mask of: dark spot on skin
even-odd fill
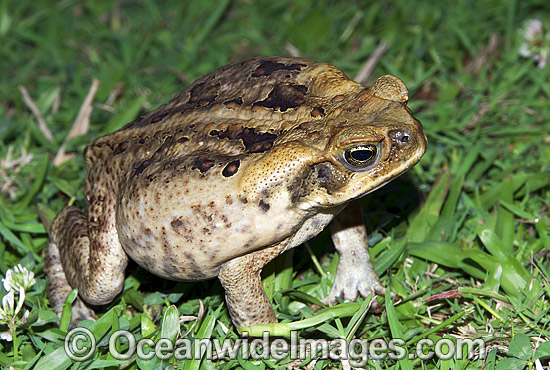
[[[290,195],[290,199],[293,204],[298,202],[302,197],[306,196],[310,193],[312,189],[311,178],[311,174],[313,171],[312,167],[304,171],[299,175],[294,178],[287,188]]]
[[[127,149],[128,145],[128,141],[124,141],[120,143],[119,144],[115,149],[113,152],[113,155],[117,155],[122,153]]]
[[[247,198],[245,197],[241,197],[243,198],[239,198],[240,200],[243,204],[247,204],[248,202]]]
[[[301,105],[305,102],[305,93],[307,92],[307,88],[305,85],[285,84],[276,85],[265,100],[255,103],[254,106],[260,106],[277,110],[283,112],[291,108],[295,108]]]
[[[264,152],[268,150],[272,147],[272,143],[266,142],[262,143],[256,143],[247,148],[250,153],[260,153]]]
[[[186,135],[185,137],[185,133],[183,129],[179,129],[173,134],[172,139],[172,140],[176,142],[181,143],[188,141],[189,141],[189,139]]]
[[[240,97],[230,100],[224,102],[223,104],[230,108],[235,108],[243,104],[243,101],[241,97]]]
[[[206,223],[211,223],[213,220],[213,216],[205,210],[203,206],[199,205],[193,205],[195,206],[191,206],[191,208],[194,214],[201,217],[202,219],[206,221]],[[197,225],[195,223],[195,229]]]
[[[226,165],[222,172],[222,174],[224,177],[228,177],[232,176],[237,173],[238,170],[240,165],[240,160],[236,160],[231,162]]]
[[[341,190],[349,180],[347,176],[343,173],[342,173],[335,167],[330,163],[321,163],[315,166],[316,177],[318,184],[325,188],[328,194],[333,194]]]
[[[221,218],[223,223],[226,228],[230,228],[231,226],[231,224],[228,219],[225,215],[222,215]]]
[[[270,61],[263,61],[252,74],[251,76],[254,77],[267,76],[271,75],[275,71],[280,70],[295,71],[299,71],[307,65],[297,63],[289,65],[284,65],[286,64]]]
[[[287,188],[290,194],[291,203],[299,202],[301,198],[308,196],[313,191],[321,187],[325,188],[328,194],[333,194],[342,188],[348,180],[345,175],[339,172],[331,163],[323,162],[309,168],[298,176],[297,175]]]
[[[253,153],[260,153],[264,152],[268,150],[272,147],[274,141],[278,136],[273,134],[267,133],[256,133],[253,129],[245,128],[239,136],[246,148],[248,152]]]
[[[260,200],[259,205],[260,209],[265,213],[270,209],[270,205],[267,203],[262,200],[264,199]]]
[[[199,169],[200,173],[204,173],[206,172],[215,165],[214,161],[210,159],[205,155],[200,155],[195,161],[193,165],[192,169]]]
[[[170,225],[174,232],[179,233],[179,229],[182,227],[183,223],[183,221],[182,220],[178,218],[174,218],[171,222]]]
[[[231,140],[242,140],[242,141],[248,153],[261,153],[267,151],[272,147],[273,143],[277,137],[277,135],[269,133],[255,132],[255,129],[245,127],[238,125],[234,125],[219,133],[217,130],[210,131],[210,135],[217,136],[221,139],[227,138]]]
[[[165,112],[160,114],[154,115],[149,119],[149,120],[151,124],[158,122],[162,120],[167,116],[168,116],[169,112]]]
[[[317,168],[317,180],[322,184],[329,184],[332,179],[332,173],[328,166],[320,164]]]
[[[150,158],[140,163],[134,170],[134,177],[140,174],[156,160],[158,161],[158,157],[163,157],[163,153],[164,153],[171,148],[174,142],[174,137],[169,134],[168,132],[164,132],[161,139],[162,143],[160,146]]]
[[[325,113],[323,108],[321,107],[316,107],[312,110],[311,115],[312,117],[316,118],[320,118],[325,116]]]
[[[164,130],[166,131],[157,131],[153,134],[153,138],[154,138],[163,142],[163,143],[165,142],[167,138],[171,137],[171,132],[168,130]]]
[[[199,83],[190,90],[190,94],[189,103],[192,104],[197,104],[200,106],[205,106],[213,102],[216,98],[218,94],[219,88],[219,84],[213,84]]]
[[[152,159],[148,159],[140,163],[134,171],[134,176],[140,174],[152,163]]]

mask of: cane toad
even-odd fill
[[[226,300],[233,323],[238,327],[278,321],[262,287],[260,273],[263,267],[275,257],[317,235],[332,220],[332,238],[340,257],[334,284],[328,300],[339,296],[346,300],[384,291],[369,260],[366,232],[357,199],[379,188],[415,165],[424,153],[427,143],[420,123],[406,106],[408,91],[402,81],[391,75],[382,76],[369,88],[349,79],[335,66],[292,57],[267,57],[225,66],[199,79],[164,105],[112,133],[97,139],[86,147],[84,156],[87,172],[85,187],[87,214],[73,206],[64,207],[51,225],[45,269],[50,279],[49,298],[53,306],[61,306],[71,287],[78,288],[80,297],[91,305],[107,304],[122,291],[128,257],[155,274],[168,279],[192,281],[218,277],[225,290]]]

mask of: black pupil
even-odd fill
[[[371,159],[373,157],[374,153],[374,149],[370,147],[364,147],[366,148],[362,148],[351,151],[350,156],[355,160],[361,162],[367,161]]]

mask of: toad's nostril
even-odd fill
[[[408,131],[401,129],[397,130],[395,130],[390,133],[390,137],[391,137],[393,143],[402,144],[408,144],[411,140],[411,135]]]

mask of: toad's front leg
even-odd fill
[[[274,311],[263,287],[261,280],[261,272],[264,266],[284,251],[287,246],[287,241],[283,241],[276,245],[247,254],[233,259],[223,264],[220,269],[218,277],[225,291],[225,297],[233,324],[237,327],[246,327],[257,324],[276,323],[277,319]]]
[[[332,239],[336,249],[339,254],[339,260],[335,277],[332,289],[326,300],[334,303],[337,296],[346,301],[355,301],[359,294],[365,298],[370,294],[384,295],[385,289],[381,284],[371,262],[368,249],[368,243],[366,230],[363,219],[360,200],[354,200],[332,221],[331,226]]]

